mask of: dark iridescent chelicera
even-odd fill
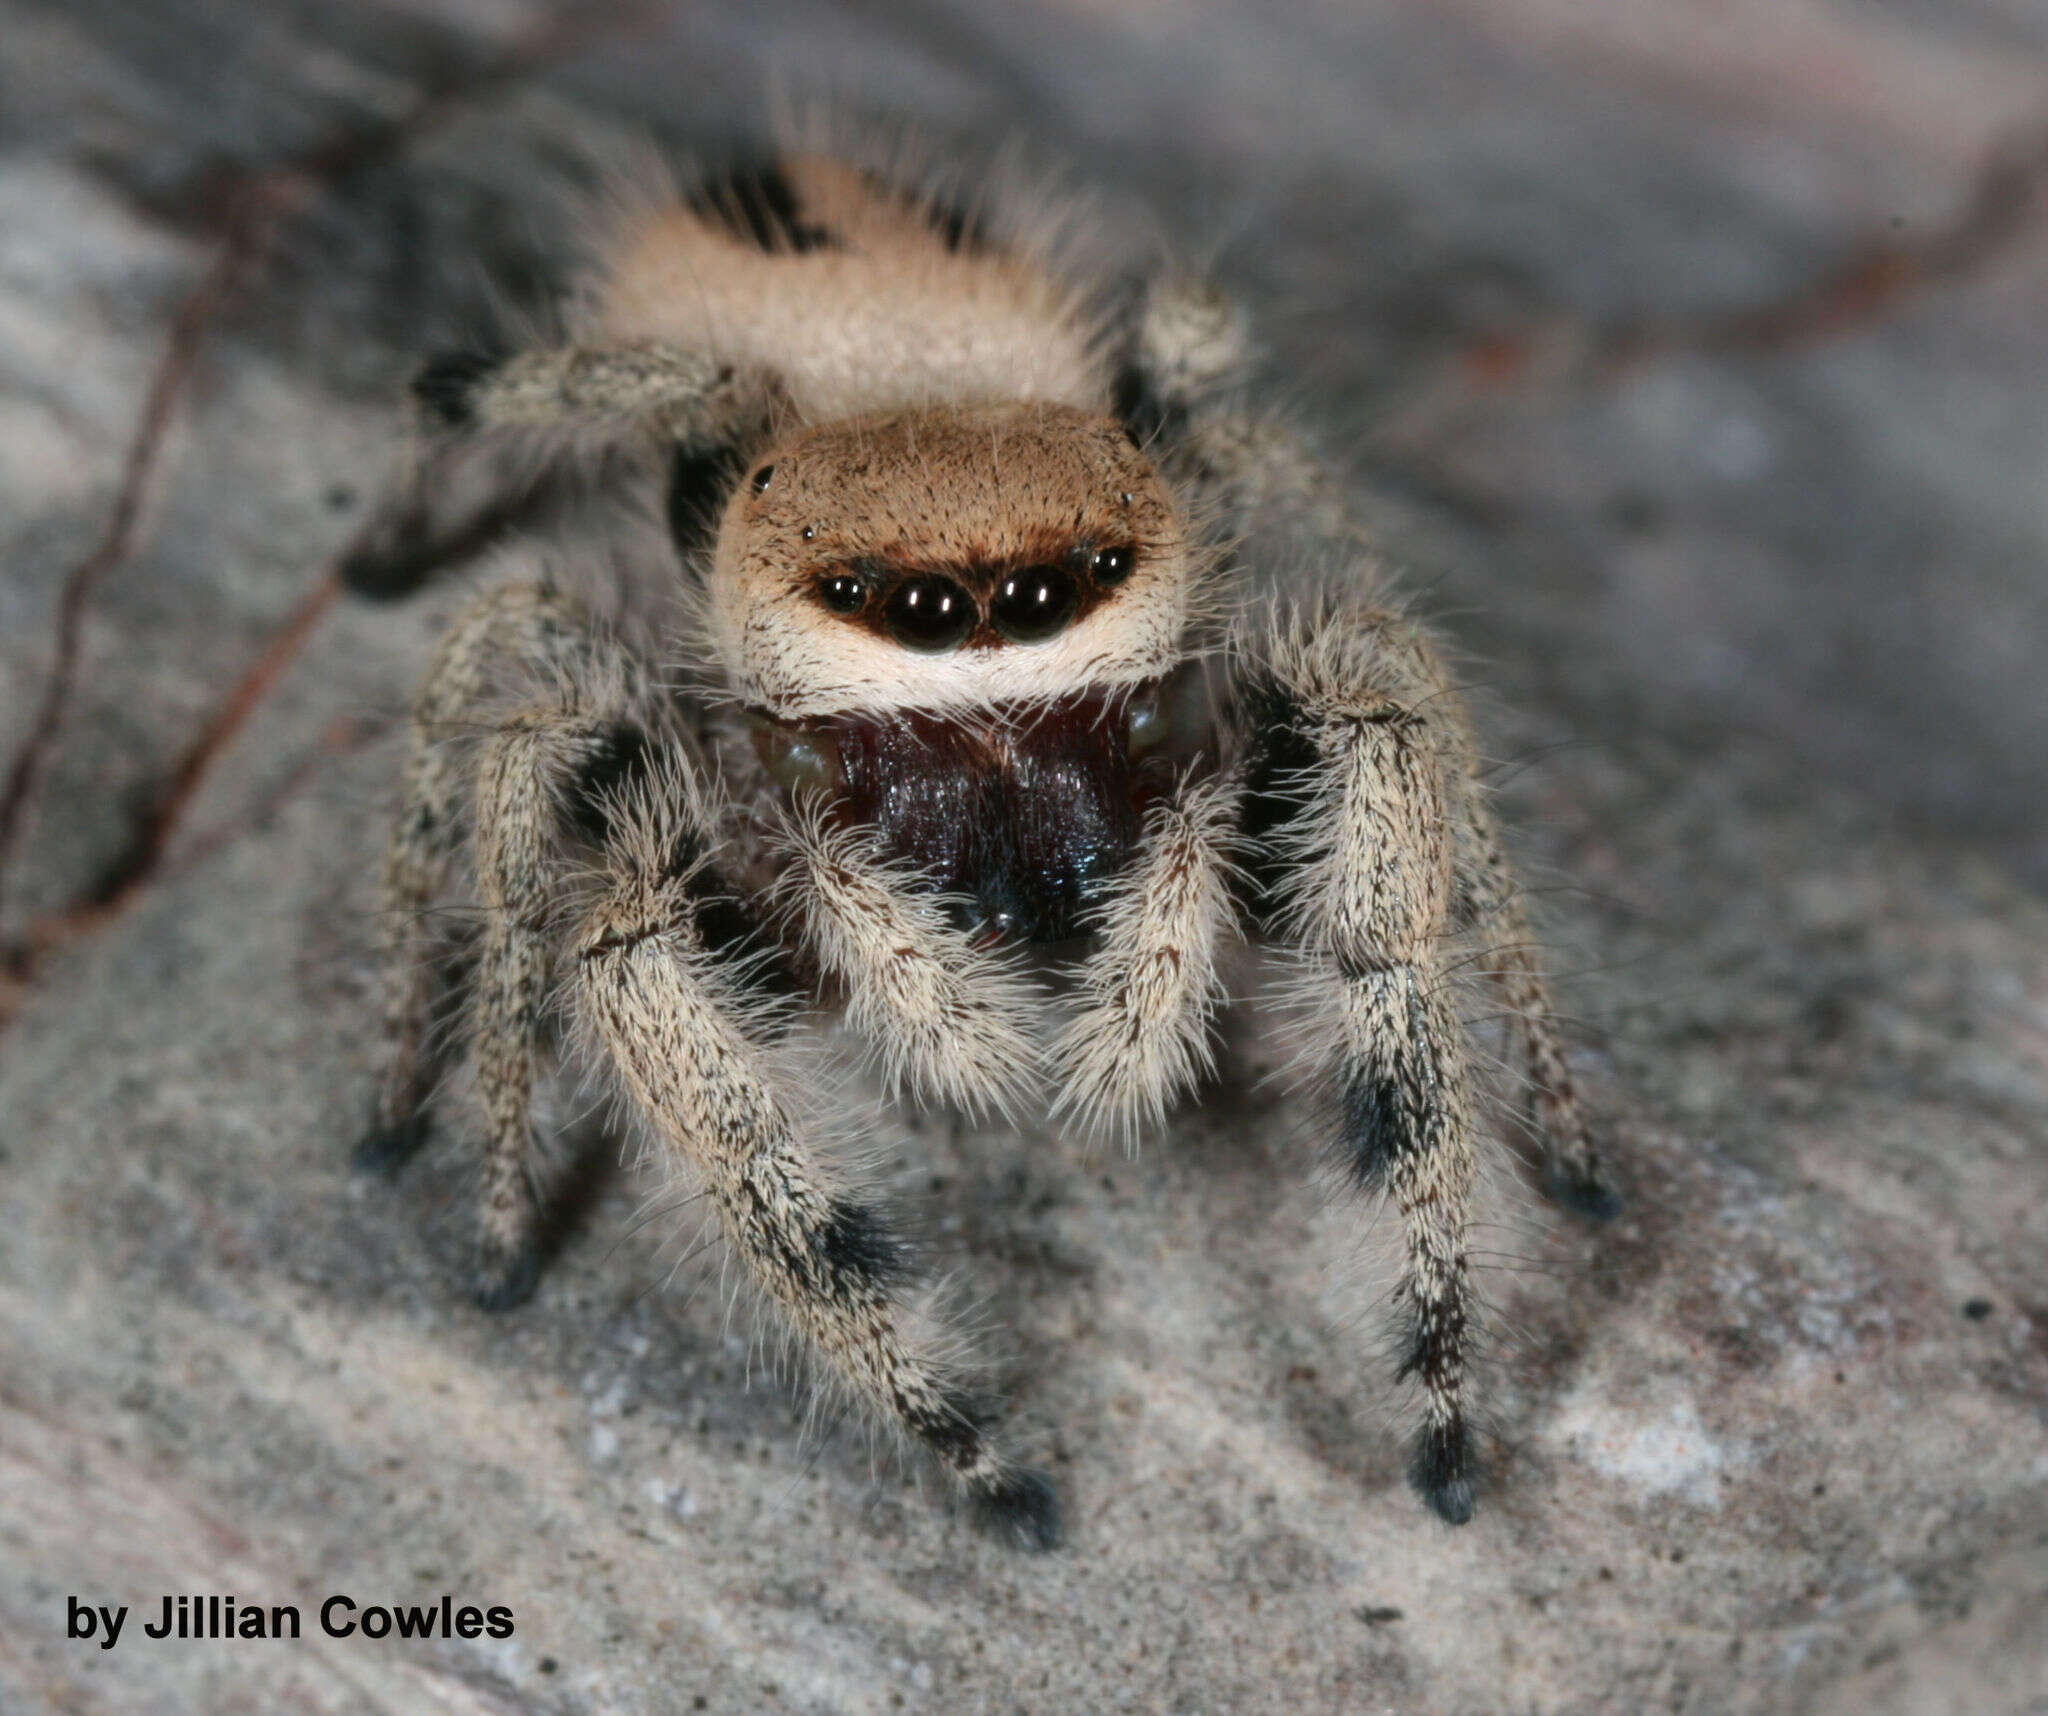
[[[966,591],[952,580],[927,572],[907,578],[890,594],[883,614],[891,637],[906,647],[928,652],[940,652],[960,645],[980,621],[976,606]]]

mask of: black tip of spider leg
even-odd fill
[[[376,545],[365,543],[350,550],[339,566],[338,577],[343,587],[354,595],[373,601],[391,601],[409,593],[425,580],[427,557],[422,553],[409,552],[403,545]]]
[[[1472,1436],[1462,1420],[1455,1419],[1447,1423],[1431,1422],[1417,1436],[1409,1467],[1409,1481],[1431,1510],[1449,1525],[1463,1525],[1473,1518],[1478,1467]]]
[[[455,535],[437,534],[426,509],[410,503],[392,515],[375,518],[346,551],[337,570],[338,582],[352,595],[373,602],[391,602],[413,593],[438,571],[472,554],[505,515],[505,508],[489,509],[476,523]]]
[[[1063,1540],[1062,1512],[1058,1491],[1051,1479],[1039,1471],[1018,1468],[975,1490],[972,1499],[977,1527],[996,1539],[1028,1553],[1045,1553],[1059,1548]]]
[[[412,380],[411,390],[415,398],[442,424],[455,429],[473,422],[477,386],[503,364],[505,353],[494,350],[466,350],[440,354],[427,360]]]
[[[419,1109],[399,1121],[388,1124],[377,1122],[356,1142],[351,1157],[352,1167],[358,1172],[388,1175],[396,1174],[417,1154],[426,1141],[431,1129],[431,1118],[427,1109]]]
[[[537,1287],[542,1268],[542,1249],[537,1237],[531,1236],[507,1251],[486,1246],[479,1259],[473,1285],[473,1298],[479,1309],[493,1313],[505,1312],[521,1306],[531,1298]]]
[[[1621,1213],[1625,1204],[1619,1192],[1603,1173],[1578,1171],[1553,1163],[1546,1171],[1544,1181],[1546,1192],[1553,1201],[1571,1213],[1587,1220],[1602,1223],[1611,1221]]]

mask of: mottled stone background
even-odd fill
[[[567,35],[507,0],[0,0],[0,1015],[0,1703],[10,1712],[1847,1712],[2048,1712],[2048,673],[2048,204],[2048,11],[2034,0],[1127,0],[580,8]],[[1289,1117],[1247,1092],[1262,1048],[1241,1039],[1227,1091],[1133,1161],[1087,1160],[1056,1136],[877,1121],[883,1164],[984,1311],[1008,1382],[1069,1496],[1071,1549],[1036,1562],[990,1547],[851,1431],[815,1432],[727,1322],[717,1281],[658,1223],[629,1234],[638,1188],[601,1173],[536,1304],[492,1321],[459,1295],[462,1171],[452,1152],[388,1187],[346,1171],[365,1091],[366,957],[391,731],[447,599],[371,611],[321,592],[386,463],[396,386],[419,351],[460,335],[487,279],[543,300],[589,141],[650,128],[687,147],[756,134],[774,77],[978,148],[1014,133],[1100,190],[1137,256],[1165,237],[1258,307],[1275,380],[1344,452],[1389,549],[1487,685],[1485,726],[1633,1201],[1616,1228],[1590,1237],[1505,1186],[1492,1252],[1498,1466],[1479,1520],[1452,1533],[1406,1493],[1353,1210],[1312,1196]],[[513,1640],[428,1645],[68,1643],[64,1597],[140,1604],[192,1589],[272,1602],[461,1595],[515,1607]]]

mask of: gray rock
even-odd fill
[[[1973,271],[1877,302],[1862,324],[1745,356],[1682,337],[1623,377],[1467,385],[1504,351],[1567,355],[1622,323],[1790,298],[1868,238],[1946,221],[1993,143],[2039,114],[2048,29],[2027,7],[1738,8],[1711,28],[1682,6],[1421,8],[776,4],[663,12],[480,93],[403,147],[365,155],[282,223],[268,261],[210,322],[132,551],[89,593],[74,696],[0,891],[0,936],[28,946],[0,1049],[0,1696],[20,1711],[1844,1711],[2048,1711],[2048,926],[2042,674],[2048,437],[2039,209]],[[677,1219],[635,1224],[643,1189],[594,1146],[570,1162],[581,1210],[533,1306],[489,1320],[460,1295],[464,1166],[448,1143],[392,1186],[347,1171],[365,1100],[368,954],[391,729],[451,598],[329,612],[205,774],[158,862],[106,912],[50,926],[117,863],[191,740],[345,541],[382,472],[397,378],[474,318],[485,277],[544,302],[591,148],[642,128],[705,149],[756,124],[774,65],[979,148],[1015,127],[1098,183],[1144,254],[1162,229],[1260,309],[1274,374],[1347,453],[1388,544],[1485,682],[1485,722],[1631,1200],[1617,1225],[1588,1234],[1549,1211],[1505,1152],[1492,1217],[1494,1478],[1471,1527],[1442,1528],[1405,1491],[1374,1301],[1383,1233],[1311,1184],[1298,1119],[1255,1092],[1270,1044],[1238,1033],[1225,1086],[1134,1159],[1090,1159],[1056,1135],[877,1117],[878,1157],[989,1324],[1000,1373],[1068,1494],[1072,1548],[1031,1562],[983,1542],[892,1454],[806,1408]],[[61,582],[104,528],[141,402],[181,302],[214,258],[234,177],[380,125],[502,53],[534,14],[489,0],[374,8],[8,0],[0,10],[0,739],[11,758],[44,686]],[[152,1611],[166,1591],[303,1607],[301,1642],[66,1639],[66,1596]],[[319,1637],[320,1601],[419,1602],[442,1593],[514,1609],[510,1640],[419,1644]]]

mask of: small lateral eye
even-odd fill
[[[750,480],[751,489],[756,495],[764,492],[769,485],[775,469],[773,463],[761,467],[754,472]]]
[[[1122,584],[1129,576],[1134,567],[1134,552],[1129,546],[1118,545],[1099,549],[1093,555],[1090,567],[1095,582],[1101,587],[1112,588]]]
[[[808,542],[815,539],[817,533],[815,525],[807,525],[802,528],[800,533],[802,540]]]
[[[868,594],[866,581],[858,574],[843,572],[822,578],[817,587],[820,598],[826,607],[836,614],[849,615],[856,613],[864,606]]]

